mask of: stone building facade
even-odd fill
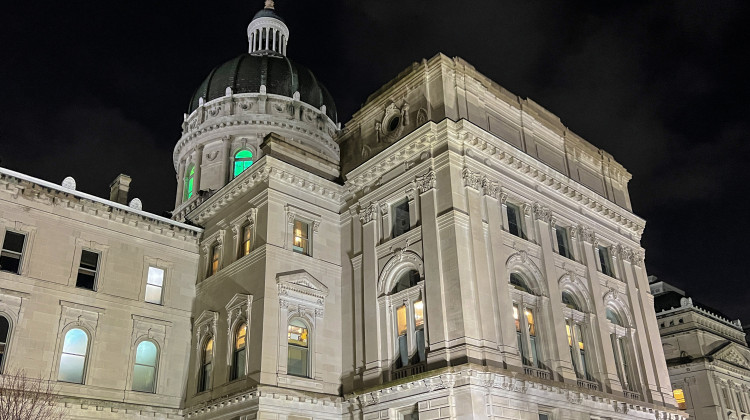
[[[461,59],[439,55],[412,65],[374,94],[343,128],[339,122],[333,98],[311,72],[285,55],[290,31],[269,1],[248,26],[248,51],[214,69],[193,95],[173,157],[178,184],[172,221],[141,211],[137,201],[126,207],[127,177],[113,183],[111,202],[80,193],[71,184],[55,185],[3,169],[0,196],[0,219],[4,227],[4,257],[21,260],[19,272],[0,274],[0,314],[11,323],[2,362],[58,378],[72,418],[303,419],[626,419],[679,419],[661,346],[640,240],[646,222],[632,212],[627,187],[631,175],[609,155],[571,132],[549,111],[498,86]],[[19,253],[15,234],[26,235]]]
[[[682,290],[652,277],[651,288],[654,298],[663,347],[675,396],[679,407],[687,412],[691,418],[701,420],[746,418],[750,409],[750,350],[745,339],[745,333],[739,320],[731,321],[720,312],[694,300]]]

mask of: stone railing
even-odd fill
[[[587,390],[591,390],[598,391],[599,387],[597,383],[595,382],[583,379],[577,379],[577,386],[580,388]]]
[[[541,379],[550,380],[551,374],[550,376],[550,372],[544,369],[540,369],[529,366],[524,366],[524,373],[527,375],[537,378]]]
[[[391,375],[391,380],[396,380],[415,375],[422,373],[426,371],[426,363],[418,363],[420,364],[411,365],[396,369],[392,370]]]
[[[624,397],[627,398],[635,400],[641,400],[641,394],[637,392],[625,390],[622,392],[624,393]]]

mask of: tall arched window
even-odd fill
[[[204,342],[201,354],[201,365],[198,386],[198,392],[203,392],[210,389],[212,372],[213,368],[212,364],[213,360],[213,353],[214,341],[213,337],[208,337]]]
[[[309,377],[309,330],[307,324],[297,318],[288,324],[288,349],[287,374],[295,376],[305,377]]]
[[[637,392],[637,385],[635,381],[635,376],[631,362],[630,355],[630,347],[627,338],[627,330],[620,315],[612,308],[606,307],[606,316],[611,324],[610,335],[611,342],[617,368],[617,373],[624,390]]]
[[[68,331],[65,335],[59,368],[58,381],[83,384],[84,380],[87,358],[89,336],[83,329],[75,328]]]
[[[192,198],[193,194],[195,175],[195,165],[190,165],[185,173],[184,186],[183,199],[184,201]]]
[[[246,370],[246,358],[247,324],[243,322],[236,328],[234,339],[231,378],[232,380],[244,377]]]
[[[395,313],[393,334],[395,335],[394,340],[396,345],[394,350],[395,356],[394,368],[399,369],[426,362],[425,311],[422,288],[419,283],[421,274],[415,270],[406,270],[399,275],[394,283],[388,296],[388,304],[391,309],[390,313]]]
[[[10,335],[10,323],[8,319],[3,316],[0,316],[0,374],[2,374],[4,366],[4,361],[6,357]]]
[[[151,341],[147,340],[142,342],[137,345],[133,377],[132,388],[135,391],[153,393],[155,392],[156,378],[158,358],[158,350],[156,344]]]
[[[249,150],[244,149],[237,152],[234,157],[234,173],[233,178],[238,176],[247,169],[253,164],[253,153]]]
[[[511,292],[513,303],[512,309],[517,336],[517,345],[524,365],[540,369],[546,368],[542,363],[539,341],[538,326],[538,321],[536,317],[538,298],[533,292],[524,276],[516,272],[511,272],[510,277]]]
[[[584,335],[587,330],[585,323],[585,315],[580,305],[575,297],[568,291],[562,291],[562,302],[565,306],[563,310],[565,318],[566,332],[572,362],[577,378],[588,381],[592,381],[589,356],[587,352],[586,340]]]

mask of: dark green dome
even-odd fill
[[[301,101],[318,108],[325,104],[328,117],[338,123],[335,104],[330,94],[324,86],[320,83],[309,69],[296,63],[284,56],[269,54],[252,54],[244,53],[214,69],[195,92],[191,100],[188,115],[197,109],[201,97],[207,102],[225,96],[227,87],[231,87],[234,94],[249,93],[259,93],[261,85],[266,85],[266,93],[281,95],[292,98],[295,92],[299,92]]]
[[[272,9],[265,8],[256,13],[252,20],[255,20],[259,18],[268,17],[276,19],[282,21],[280,22],[284,22],[283,18],[278,15],[275,11],[276,10]]]

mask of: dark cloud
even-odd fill
[[[750,252],[745,177],[750,132],[747,75],[750,71],[746,58],[750,38],[746,25],[750,3],[736,0],[594,1],[563,2],[479,0],[464,2],[442,0],[276,1],[292,32],[289,56],[311,68],[334,95],[343,121],[373,92],[413,62],[441,53],[465,58],[481,72],[516,94],[535,100],[554,113],[575,132],[609,152],[632,172],[631,196],[636,213],[649,221],[643,240],[650,272],[687,289],[713,306],[750,321],[742,255]],[[105,196],[109,181],[122,171],[133,176],[134,193],[143,199],[146,209],[159,213],[172,207],[176,179],[171,159],[189,97],[212,68],[246,50],[245,26],[262,4],[262,0],[179,4],[140,1],[91,3],[21,2],[5,10],[0,31],[0,78],[3,82],[0,106],[0,156],[5,166],[58,182],[67,175],[76,176],[83,191]]]

